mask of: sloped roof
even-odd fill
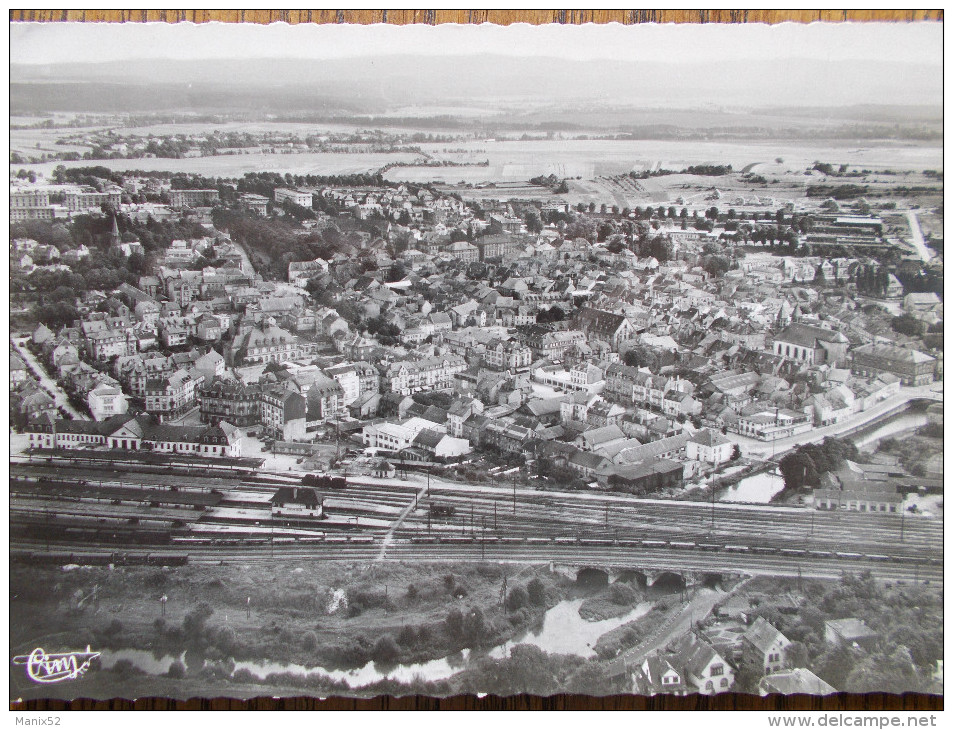
[[[835,688],[806,668],[797,668],[765,675],[760,681],[759,689],[762,694],[786,694],[826,695],[838,692]]]
[[[775,627],[764,619],[763,617],[759,616],[748,630],[744,633],[743,638],[748,641],[758,649],[761,653],[767,653],[773,644],[780,639],[786,639],[782,633]]]

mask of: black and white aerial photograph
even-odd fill
[[[9,363],[9,665],[11,702],[42,699],[580,695],[672,696],[912,693],[943,695],[943,22],[623,25],[368,25],[10,22]]]

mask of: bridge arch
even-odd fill
[[[578,585],[590,588],[600,588],[609,585],[609,573],[602,569],[590,567],[583,567],[577,572],[576,579]]]
[[[615,574],[613,582],[628,583],[639,589],[646,589],[648,582],[648,577],[645,572],[639,570],[629,569],[624,569]]]
[[[657,592],[668,593],[676,593],[685,590],[686,586],[686,578],[681,574],[674,571],[660,571],[653,576],[649,577],[648,586]]]

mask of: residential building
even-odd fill
[[[170,190],[168,194],[170,208],[177,208],[203,206],[214,205],[219,199],[219,195],[218,190],[212,189],[195,189],[193,190]]]
[[[156,416],[162,421],[177,418],[195,406],[196,379],[182,368],[168,377],[147,380],[145,387],[145,408],[147,412]]]
[[[236,380],[216,378],[206,380],[199,389],[197,398],[202,422],[215,425],[224,420],[238,427],[245,428],[259,424],[261,420],[261,386],[257,384],[245,384]]]
[[[14,389],[24,382],[30,377],[28,368],[21,358],[16,354],[11,353],[10,358],[10,388]]]
[[[489,342],[483,355],[484,362],[487,367],[497,370],[509,370],[514,371],[528,368],[532,362],[532,352],[530,348],[518,342],[496,339]]]
[[[126,413],[128,409],[128,401],[120,387],[106,383],[102,383],[87,393],[87,402],[93,419],[97,421],[103,421],[114,416]]]
[[[87,343],[90,355],[95,361],[104,361],[116,357],[126,356],[135,354],[138,349],[138,340],[133,332],[116,329],[90,333],[87,338]]]
[[[852,647],[857,646],[868,650],[873,648],[879,640],[879,634],[868,627],[862,620],[855,617],[845,618],[825,621],[825,629],[824,634],[826,642],[835,646]]]
[[[820,696],[837,693],[835,688],[806,668],[795,668],[774,673],[764,676],[760,681],[758,687],[759,694],[763,697],[772,694],[779,694],[786,695],[795,694],[813,696]]]
[[[882,344],[869,344],[857,348],[852,351],[851,371],[861,375],[876,375],[882,373],[889,373],[899,378],[904,386],[913,387],[925,385],[933,382],[936,362],[936,358],[911,348]]]
[[[791,642],[779,630],[763,618],[760,615],[742,636],[742,663],[747,665],[760,676],[778,672],[785,668],[784,650]]]
[[[704,461],[714,466],[725,463],[731,458],[733,452],[734,444],[719,433],[708,429],[703,429],[691,436],[686,443],[686,457],[690,460]]]
[[[598,339],[609,343],[616,350],[620,343],[630,337],[633,331],[631,322],[623,315],[599,310],[589,307],[583,307],[579,311],[573,321],[573,328],[584,332],[590,340]]]
[[[288,386],[275,384],[263,387],[260,398],[260,409],[263,432],[274,439],[284,441],[304,440],[306,436],[307,402],[305,397]]]
[[[313,205],[313,193],[306,191],[284,188],[276,188],[274,192],[275,205],[279,205],[287,200],[296,205],[311,209]]]
[[[414,361],[398,361],[386,366],[383,375],[383,386],[385,391],[409,395],[417,392],[433,390],[448,390],[453,387],[454,375],[465,370],[467,366],[466,361],[458,355],[446,355],[427,358]]]

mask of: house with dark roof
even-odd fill
[[[686,457],[691,460],[704,461],[713,465],[723,464],[729,460],[733,452],[734,444],[718,432],[708,429],[703,429],[692,435],[686,443]]]
[[[735,669],[703,636],[693,631],[680,637],[666,647],[665,655],[671,665],[681,670],[681,675],[688,686],[695,692],[700,694],[711,695],[731,690],[735,680]]]
[[[829,364],[838,365],[845,363],[849,341],[843,334],[821,327],[799,323],[795,323],[786,327],[776,334],[768,351],[782,358],[809,365]]]
[[[323,508],[324,498],[319,496],[313,488],[309,487],[288,486],[279,488],[270,500],[272,516],[286,518],[312,518],[321,519],[325,517]]]
[[[53,424],[53,434],[56,448],[72,449],[98,446],[111,449],[193,455],[199,456],[236,458],[241,456],[242,432],[224,421],[217,426],[179,426],[164,424],[149,415],[117,415],[102,421],[58,420]],[[38,433],[48,433],[41,422],[37,424]]]
[[[585,333],[589,339],[596,339],[606,341],[616,348],[624,340],[629,338],[632,334],[632,325],[624,315],[608,312],[587,307],[582,307],[576,315],[572,322],[572,327]]]
[[[742,637],[742,662],[760,675],[765,675],[780,671],[785,667],[784,649],[792,642],[775,627],[759,615]]]
[[[835,646],[851,647],[856,646],[867,649],[873,648],[879,640],[879,634],[868,627],[863,620],[853,617],[825,621],[825,641]]]
[[[873,343],[856,348],[852,352],[851,369],[853,373],[866,376],[888,373],[898,377],[904,386],[914,387],[933,383],[936,364],[936,358],[908,347]]]
[[[671,663],[667,657],[656,654],[646,657],[642,664],[634,668],[632,672],[632,689],[634,695],[651,696],[660,694],[678,696],[682,696],[688,694],[690,690],[681,672]]]

